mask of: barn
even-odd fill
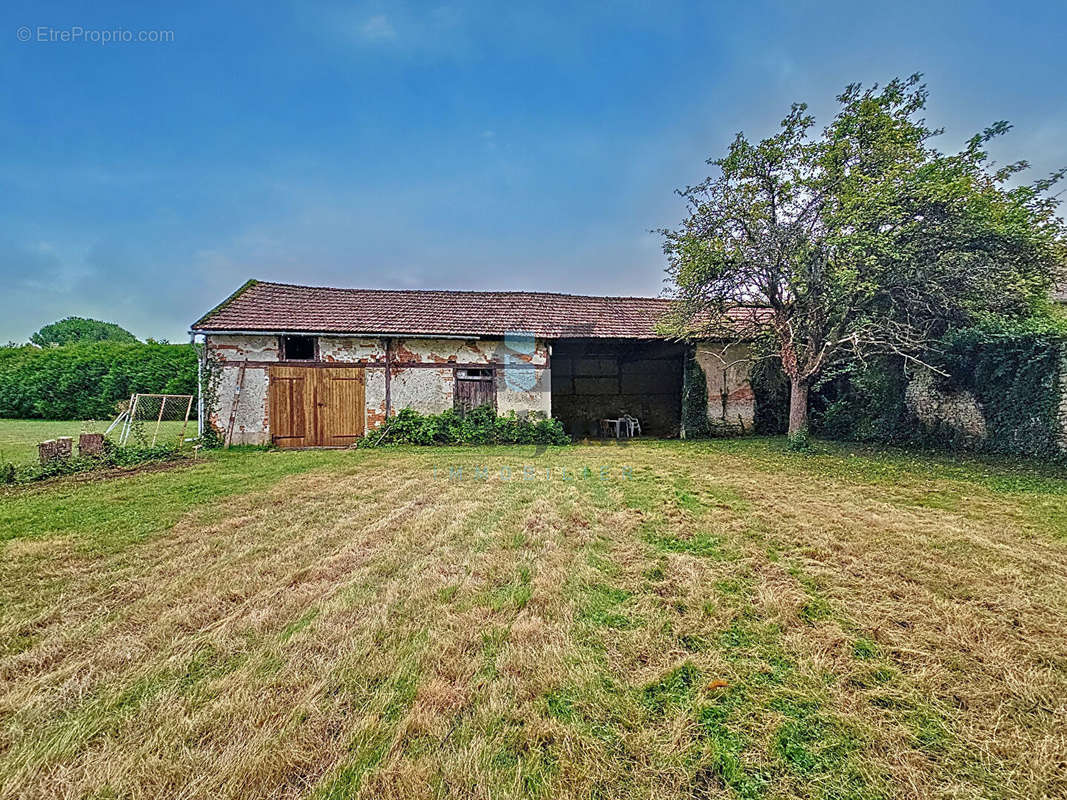
[[[628,414],[641,420],[643,435],[667,437],[683,436],[684,375],[698,363],[706,381],[708,418],[715,423],[740,430],[751,429],[755,408],[744,345],[710,340],[687,344],[663,337],[655,328],[672,303],[663,298],[586,296],[556,293],[353,289],[303,286],[251,280],[193,324],[190,332],[202,342],[200,420],[226,433],[232,443],[304,447],[346,447],[406,407],[426,414],[490,404],[499,413],[554,415],[575,438],[598,434],[601,420]]]

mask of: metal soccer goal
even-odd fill
[[[158,443],[176,443],[179,447],[184,443],[193,401],[193,395],[161,394],[144,394],[138,393],[131,396],[128,407],[120,413],[104,433],[109,434],[118,427],[118,445],[123,446],[133,443],[147,447],[154,447]]]

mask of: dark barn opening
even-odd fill
[[[599,435],[599,420],[628,414],[641,420],[642,434],[661,437],[678,436],[680,424],[684,354],[684,345],[663,341],[590,338],[586,339],[558,339],[553,342],[551,361],[551,393],[552,415],[561,421],[570,435],[578,438]]]

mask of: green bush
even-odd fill
[[[156,393],[195,394],[197,381],[197,355],[192,345],[179,345],[148,343],[95,342],[47,348],[29,346],[0,348],[0,418],[84,419],[107,419],[117,414],[117,405],[135,392]]]
[[[812,449],[813,443],[810,435],[807,429],[802,429],[788,435],[787,444],[789,450],[795,452],[805,452]]]
[[[408,408],[403,409],[393,418],[384,432],[374,431],[365,438],[364,443],[371,445],[381,443],[427,445],[484,444],[530,444],[561,445],[570,443],[570,439],[559,420],[531,414],[520,418],[513,411],[499,416],[491,406],[486,405],[474,409],[462,416],[452,409],[436,415],[424,415]]]
[[[990,452],[1042,457],[1057,457],[1061,455],[1058,442],[1062,360],[1067,346],[1067,331],[1052,320],[1033,319],[1024,323],[1007,326],[993,322],[952,332],[946,339],[940,366],[950,375],[943,383],[946,390],[961,390],[971,393],[982,407],[988,434],[981,448]]]
[[[902,359],[885,357],[880,359],[870,359],[865,364],[853,363],[844,365],[819,383],[811,395],[811,429],[820,436],[831,439],[905,444],[915,439],[917,434],[914,420],[909,417],[903,401],[907,380]]]

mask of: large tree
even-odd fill
[[[43,347],[85,342],[107,341],[136,342],[136,336],[114,323],[72,316],[44,326],[31,336],[31,342]]]
[[[1064,227],[1046,190],[1064,175],[1062,171],[1028,185],[1011,185],[1026,161],[996,167],[989,159],[984,145],[1011,128],[1002,121],[970,139],[958,154],[942,154],[930,142],[942,131],[928,127],[921,115],[927,103],[927,90],[918,75],[867,88],[852,84],[837,98],[841,108],[827,127],[817,134],[805,104],[795,104],[775,135],[755,143],[738,133],[724,158],[709,160],[720,172],[680,192],[687,202],[688,216],[677,229],[662,231],[669,272],[679,304],[663,330],[680,336],[769,341],[768,354],[778,357],[791,384],[789,431],[794,433],[807,427],[809,388],[829,367],[842,358],[892,354],[917,362],[945,330],[984,315],[1023,316],[1044,300],[1065,263]]]

